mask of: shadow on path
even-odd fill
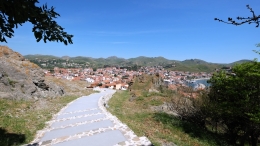
[[[25,142],[25,136],[24,134],[8,133],[7,132],[5,129],[1,128],[0,129],[0,145],[3,146],[11,146],[20,145]]]

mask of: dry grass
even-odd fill
[[[71,95],[82,96],[88,94],[93,91],[91,89],[87,89],[88,83],[85,81],[71,81],[64,79],[60,79],[50,76],[46,76],[45,79],[48,82],[53,82],[60,86],[64,88],[66,95]]]
[[[39,66],[34,63],[27,61],[22,61],[21,64],[23,67],[30,68],[39,68]]]

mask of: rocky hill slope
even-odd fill
[[[55,84],[50,82],[46,82],[44,78],[44,73],[42,69],[37,65],[31,62],[26,60],[22,55],[16,52],[5,46],[0,46],[0,98],[23,99],[50,97],[63,96],[64,92],[63,88],[58,86]]]

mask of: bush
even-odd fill
[[[211,84],[210,90],[206,100],[208,100],[208,106],[204,108],[206,109],[208,118],[215,123],[220,125],[229,139],[230,144],[234,145],[238,144],[243,145],[248,141],[252,146],[256,146],[258,138],[260,134],[260,97],[259,99],[260,91],[260,63],[255,61],[253,62],[249,62],[237,65],[232,69],[232,72],[221,72],[215,73],[209,81]]]

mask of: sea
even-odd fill
[[[210,85],[207,81],[210,79],[208,78],[201,78],[203,79],[198,79],[188,80],[185,82],[187,86],[194,88],[198,87],[199,82],[200,83],[203,84],[207,87],[211,86]]]

